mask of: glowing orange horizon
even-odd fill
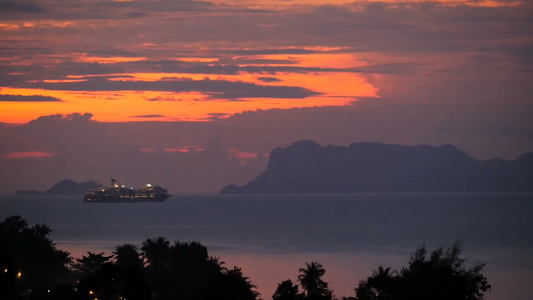
[[[0,95],[41,96],[53,97],[62,100],[57,102],[1,101],[0,122],[13,123],[25,123],[44,115],[82,113],[91,112],[94,120],[104,122],[165,121],[209,121],[215,116],[221,117],[228,116],[245,111],[348,105],[358,97],[377,97],[378,89],[368,82],[364,75],[341,71],[347,68],[366,66],[364,62],[355,58],[352,54],[340,53],[319,53],[302,55],[260,55],[252,58],[257,59],[292,61],[286,65],[308,68],[329,69],[330,71],[307,73],[280,72],[273,74],[253,74],[249,73],[231,74],[149,73],[128,73],[80,76],[70,75],[63,79],[44,79],[39,82],[51,84],[84,82],[90,78],[103,77],[107,81],[152,82],[166,80],[184,80],[197,81],[208,80],[230,82],[240,82],[252,85],[278,87],[296,87],[319,93],[305,98],[271,98],[263,97],[227,99],[212,92],[193,91],[189,92],[156,91],[150,90],[133,91],[129,90],[97,91],[74,91],[2,87]],[[128,61],[144,60],[141,58],[131,58],[112,57],[108,58],[98,58],[100,63],[114,63]],[[186,61],[210,61],[215,58],[190,58],[175,58]],[[81,55],[81,58],[96,59]],[[340,70],[335,72],[330,69]]]

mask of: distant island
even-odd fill
[[[225,186],[219,193],[224,194],[277,193],[322,193],[393,192],[533,192],[533,153],[526,153],[516,160],[510,161],[500,159],[476,160],[454,146],[446,145],[436,147],[427,145],[413,146],[390,145],[377,143],[354,143],[347,147],[339,146],[321,146],[310,140],[303,140],[284,148],[274,149],[271,153],[267,169],[255,179],[241,187],[234,185]]]
[[[16,192],[16,195],[34,196],[45,195],[83,195],[84,192],[89,189],[93,189],[101,185],[92,180],[85,182],[78,183],[73,181],[69,179],[63,179],[47,190],[43,192],[32,190],[30,191],[20,190]]]

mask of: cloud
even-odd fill
[[[195,193],[218,192],[228,181],[243,184],[265,167],[265,161],[241,165],[237,158],[228,156],[228,149],[213,131],[211,124],[208,131],[204,131],[202,123],[174,122],[99,123],[91,120],[91,114],[74,114],[44,116],[25,124],[16,125],[0,123],[0,157],[2,168],[0,168],[0,189],[5,193],[13,193],[18,189],[31,189],[44,190],[65,177],[78,181],[94,180],[105,183],[110,177],[118,178],[132,186],[141,185],[148,181],[156,182],[176,193]],[[54,153],[47,159],[17,159],[15,158],[46,157],[44,153]],[[172,149],[205,149],[205,151],[195,151],[181,152]],[[145,151],[141,149],[154,149],[154,151]],[[35,172],[35,170],[46,170],[46,172]],[[44,149],[39,152],[32,149]]]
[[[66,115],[59,114],[43,116],[39,117],[36,119],[29,122],[27,126],[38,126],[52,124],[59,124],[65,122],[69,122],[69,125],[86,123],[90,122],[93,115],[90,113],[83,113],[85,114],[77,113]]]
[[[260,55],[270,55],[277,54],[275,55],[284,54],[314,54],[320,52],[318,51],[309,49],[301,48],[292,48],[283,47],[279,48],[271,48],[249,49],[220,49],[219,52],[220,53],[232,55],[243,55],[247,56]]]
[[[98,80],[91,79],[91,80],[76,82],[56,82],[52,83],[48,82],[27,83],[22,86],[29,88],[36,88],[52,90],[77,91],[155,91],[178,92],[199,92],[207,94],[212,98],[217,99],[263,98],[293,98],[300,99],[320,95],[320,93],[302,87],[288,86],[268,86],[239,81],[213,80],[208,79],[198,80],[181,79],[177,80],[141,81],[127,81],[98,79]]]
[[[161,0],[155,1],[87,1],[78,2],[41,0],[38,5],[26,3],[18,3],[14,1],[10,1],[0,4],[0,13],[5,12],[41,13],[46,20],[105,21],[112,20],[110,21],[119,20],[128,21],[162,19],[185,17],[204,16],[207,14],[220,15],[234,15],[267,12],[264,10],[259,10],[221,4],[217,4],[207,1],[182,0],[176,1]],[[13,19],[24,19],[24,16],[13,16],[8,16]],[[76,14],[71,13],[75,10]],[[47,7],[46,11],[43,7]]]
[[[9,12],[13,12],[34,13],[42,13],[46,11],[40,6],[32,3],[27,3],[5,2],[0,2],[0,13]]]
[[[130,116],[130,118],[144,118],[148,119],[153,118],[161,118],[165,117],[164,115],[156,114],[150,114],[148,115],[142,115]]]
[[[258,77],[257,79],[263,82],[280,82],[283,80],[273,77]]]
[[[182,101],[182,99],[176,98],[171,96],[167,96],[163,97],[161,96],[157,96],[159,97],[149,98],[148,101],[154,101],[152,102],[161,101]]]
[[[383,64],[372,64],[362,67],[350,68],[351,71],[362,73],[375,74],[405,74],[410,73],[412,74],[426,66],[422,63],[387,63]]]
[[[322,144],[346,145],[360,141],[406,144],[453,144],[477,158],[515,158],[524,152],[533,151],[531,61],[531,3],[524,1],[519,6],[475,7],[488,1],[472,1],[466,6],[437,2],[381,2],[357,1],[344,5],[287,5],[276,7],[276,11],[253,10],[240,3],[234,5],[195,1],[42,1],[35,5],[12,4],[29,2],[5,1],[1,3],[0,56],[8,59],[0,60],[0,89],[28,88],[70,92],[74,95],[102,91],[159,91],[167,94],[146,93],[143,97],[160,103],[139,102],[153,106],[169,106],[181,104],[161,101],[179,101],[184,93],[203,93],[197,97],[200,101],[224,99],[224,103],[217,102],[203,122],[156,122],[156,118],[171,118],[171,112],[160,110],[137,114],[127,123],[103,123],[94,121],[90,113],[44,116],[25,124],[0,124],[0,158],[13,153],[54,153],[49,159],[3,159],[0,171],[0,191],[9,190],[26,183],[39,184],[45,189],[64,177],[80,180],[96,179],[104,183],[112,175],[131,182],[156,179],[183,192],[215,192],[226,183],[243,183],[261,171],[261,161],[254,168],[244,168],[227,159],[227,148],[239,153],[267,153],[275,147],[285,146],[299,139],[313,139]],[[335,89],[357,84],[353,81],[362,77],[376,89],[378,97],[371,99],[354,98],[352,104],[343,106],[246,111],[232,116],[216,110],[221,105],[239,105],[248,98],[299,99],[316,96],[324,83]],[[213,137],[219,137],[213,151],[184,153],[163,150],[212,145]],[[16,101],[37,101],[41,96],[3,95]],[[143,58],[138,61],[109,61],[98,63],[98,58]],[[185,77],[155,80],[150,76]],[[140,149],[163,149],[143,154]],[[62,101],[51,97],[38,101]],[[200,57],[211,61],[188,61]],[[75,78],[82,82],[59,82]],[[88,105],[81,112],[90,111],[92,102]],[[37,169],[47,170],[47,174],[38,174]],[[205,75],[215,79],[201,80]]]
[[[0,102],[62,102],[62,100],[58,98],[49,96],[35,95],[28,95],[30,96],[22,95],[0,94]]]
[[[54,115],[41,117],[24,125],[0,124],[0,158],[11,154],[38,151],[56,154],[48,159],[38,160],[13,159],[4,159],[0,173],[0,190],[22,189],[24,184],[43,190],[65,177],[80,181],[91,179],[104,182],[112,175],[132,185],[142,184],[144,180],[155,181],[184,193],[215,193],[223,186],[230,183],[243,184],[260,173],[267,166],[263,156],[277,147],[283,147],[302,139],[312,139],[321,144],[346,145],[355,142],[369,141],[407,145],[427,144],[432,145],[453,144],[476,158],[487,159],[496,157],[514,159],[524,153],[533,151],[533,127],[530,120],[532,106],[527,103],[493,103],[461,101],[443,102],[405,103],[394,98],[361,99],[346,107],[297,108],[249,111],[234,115],[212,114],[209,122],[148,122],[104,123],[93,121],[91,114]],[[259,153],[258,160],[247,160],[246,166],[232,153]],[[188,149],[203,147],[207,151],[167,151],[163,149]],[[30,172],[36,168],[47,169],[46,173]],[[140,115],[136,117],[163,117],[163,115]],[[142,149],[155,149],[143,153]]]
[[[207,115],[210,116],[206,119],[211,120],[216,120],[229,117],[232,115],[225,113],[211,113]]]

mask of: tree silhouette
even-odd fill
[[[143,243],[142,250],[146,261],[147,277],[153,289],[154,299],[159,300],[165,300],[169,299],[178,300],[230,299],[255,300],[259,294],[254,291],[255,286],[244,276],[238,267],[228,271],[217,257],[209,257],[207,248],[198,242],[176,242],[171,245],[165,238],[159,237],[154,239],[149,239]]]
[[[13,299],[22,292],[31,290],[32,297],[45,294],[49,291],[57,288],[68,280],[69,272],[68,266],[71,262],[70,253],[56,249],[55,245],[47,236],[51,233],[51,229],[45,225],[38,224],[28,228],[28,223],[19,216],[13,216],[5,219],[0,225],[0,270],[2,270],[0,277],[0,299]]]
[[[326,271],[320,263],[316,262],[311,262],[310,264],[306,262],[306,268],[299,268],[300,275],[297,277],[304,291],[307,299],[312,300],[327,300],[332,299],[332,292],[328,288],[328,284],[322,280],[322,276],[324,275]]]
[[[110,259],[114,256],[104,256],[104,252],[97,254],[91,252],[87,252],[88,254],[87,256],[83,255],[81,259],[76,259],[76,263],[73,264],[72,267],[76,273],[79,278],[87,277],[90,274],[95,273],[100,270],[101,267],[106,263],[110,262]]]
[[[389,299],[391,293],[394,288],[396,280],[392,273],[391,268],[384,268],[380,265],[377,270],[374,270],[373,274],[365,281],[361,281],[357,289],[356,294],[357,299],[362,300],[372,300],[370,299],[380,300]]]
[[[244,276],[241,269],[235,266],[232,270],[228,270],[221,273],[208,289],[204,299],[231,300],[256,300],[259,295],[255,290],[254,292],[255,286],[249,280],[249,278]]]
[[[244,276],[240,268],[226,269],[219,257],[209,257],[207,248],[198,242],[176,242],[172,245],[163,237],[148,239],[143,243],[140,254],[135,245],[125,244],[117,246],[112,256],[89,252],[71,264],[73,274],[68,268],[71,261],[68,253],[55,249],[55,245],[46,237],[51,231],[47,225],[39,225],[29,228],[27,222],[16,215],[0,223],[0,268],[5,271],[0,273],[0,299],[13,300],[23,299],[42,300],[52,299],[57,300],[119,300],[123,299],[136,300],[208,300],[212,299],[225,300],[256,300],[259,295],[248,277]]]
[[[119,268],[118,280],[120,289],[120,293],[123,298],[134,300],[142,300],[151,298],[151,288],[146,279],[143,261],[140,256],[135,245],[130,244],[118,245],[114,253],[116,266]]]
[[[118,300],[121,296],[121,283],[119,279],[120,273],[120,268],[111,262],[105,262],[95,271],[88,274],[79,281],[76,287],[77,292],[75,298],[87,300],[91,299],[108,300]]]
[[[286,280],[279,283],[275,292],[272,297],[272,300],[298,300],[303,299],[303,295],[299,294],[298,289],[298,285],[293,284],[291,280]]]
[[[460,257],[462,250],[460,243],[456,242],[452,247],[444,251],[442,247],[435,250],[428,256],[425,246],[415,250],[410,259],[408,268],[403,268],[392,277],[390,270],[381,268],[376,271],[365,281],[361,281],[355,291],[357,300],[424,300],[430,299],[437,300],[459,299],[466,300],[479,300],[483,298],[484,292],[491,290],[487,278],[481,274],[485,264],[478,264],[467,270],[464,265],[465,260]]]
[[[161,268],[168,267],[169,263],[170,255],[170,242],[163,237],[159,237],[152,239],[147,239],[143,244],[141,249],[144,257],[148,265],[148,269],[157,269]]]
[[[88,255],[78,259],[76,264],[74,265],[80,278],[75,285],[73,291],[62,299],[91,300],[97,299],[102,300],[118,300],[122,299],[141,300],[150,299],[152,291],[146,280],[144,266],[136,247],[131,244],[117,245],[113,256],[106,256],[102,253],[96,254],[88,251]],[[114,256],[114,261],[110,260]]]
[[[222,273],[227,271],[227,268],[226,268],[222,266],[226,263],[225,262],[220,260],[220,257],[218,257],[210,256],[207,262],[209,270],[210,269],[212,270],[209,272],[218,273]]]
[[[207,248],[198,242],[175,242],[171,250],[171,267],[172,289],[172,294],[178,299],[198,299],[204,294],[212,278],[208,273],[208,260],[209,258]]]
[[[116,263],[120,268],[125,269],[143,269],[143,261],[140,254],[137,250],[136,246],[132,244],[124,244],[115,247],[115,252],[113,252]]]
[[[170,252],[171,251],[170,242],[163,237],[158,237],[156,238],[148,239],[143,243],[141,248],[146,264],[147,279],[149,284],[153,287],[154,295],[155,300],[162,300],[171,299],[171,291],[168,290],[171,285],[170,274],[171,257]]]

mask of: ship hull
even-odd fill
[[[124,202],[163,202],[170,196],[165,188],[158,186],[154,186],[151,184],[146,184],[146,187],[136,189],[132,188],[128,188],[116,180],[111,178],[111,186],[107,187],[101,187],[94,189],[87,190],[84,194],[84,198],[83,202],[93,203]]]
[[[83,202],[97,203],[101,203],[124,202],[163,202],[171,195],[157,195],[159,196],[149,197],[127,197],[105,196],[85,196]]]

